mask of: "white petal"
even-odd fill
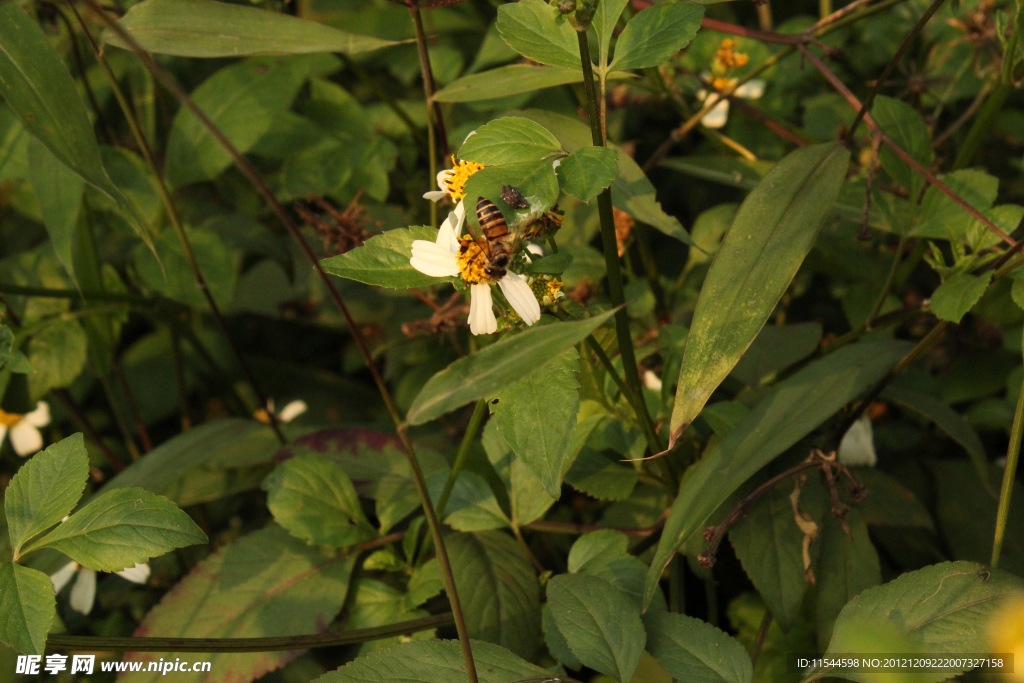
[[[11,443],[16,453],[20,456],[25,457],[34,453],[42,449],[43,443],[43,438],[37,427],[31,424],[27,420],[23,419],[10,428],[10,435]]]
[[[438,235],[435,241],[436,244],[447,249],[452,253],[457,253],[459,248],[459,244],[456,238],[461,235],[462,227],[464,223],[466,215],[464,203],[460,201],[439,228]]]
[[[50,576],[54,589],[54,593],[59,593],[73,576],[80,566],[77,562],[73,560]]]
[[[447,193],[442,190],[435,190],[433,191],[429,191],[423,194],[423,198],[436,202],[442,199],[447,196]]]
[[[37,427],[42,427],[48,425],[51,420],[50,408],[46,402],[39,401],[35,410],[25,415],[22,419]]]
[[[738,97],[746,99],[759,99],[764,93],[766,86],[766,81],[761,79],[753,79],[738,87],[733,94]]]
[[[510,271],[499,281],[499,285],[506,298],[527,325],[532,325],[540,319],[540,305],[527,282],[519,275]]]
[[[96,588],[96,571],[82,567],[79,572],[75,583],[71,591],[69,602],[72,609],[86,615],[90,613],[94,603]]]
[[[278,413],[278,417],[281,422],[288,423],[308,410],[307,404],[301,400],[296,400],[289,403]]]
[[[436,277],[442,277],[458,275],[458,265],[455,255],[446,248],[425,240],[415,240],[412,244],[412,256],[409,262],[415,269],[425,274]]]
[[[555,159],[552,163],[552,165],[553,169],[557,169],[560,164],[562,163],[562,159],[558,158],[560,159]]]
[[[725,99],[716,104],[709,112],[702,117],[701,122],[705,127],[715,129],[723,127],[727,121],[729,109],[729,101]]]
[[[469,132],[464,140],[464,142],[477,133],[477,131],[475,130]]]
[[[437,173],[436,177],[436,181],[438,186],[442,191],[446,189],[447,185],[447,176],[451,173],[452,169],[443,169]]]
[[[646,388],[655,391],[660,391],[663,385],[661,380],[655,373],[650,370],[645,370],[643,377],[643,383]]]
[[[469,316],[470,330],[474,335],[494,333],[497,329],[497,322],[493,311],[490,285],[484,284],[475,284],[470,286],[470,311]]]
[[[542,246],[536,243],[530,243],[527,247],[527,251],[532,254],[539,256],[543,256],[544,250]]]
[[[116,572],[116,574],[134,583],[141,584],[145,584],[150,576],[151,571],[148,563],[137,563],[132,567]]]
[[[843,437],[838,450],[838,460],[843,464],[849,466],[874,466],[878,460],[873,442],[873,431],[870,417],[865,414],[860,417],[849,429]]]

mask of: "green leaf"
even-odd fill
[[[841,522],[829,514],[825,517],[819,540],[820,550],[817,575],[817,601],[816,610],[818,639],[820,646],[824,648],[830,639],[836,619],[843,607],[863,591],[881,583],[881,569],[878,555],[868,535],[868,527],[857,510],[853,509],[844,518],[850,530],[847,534]]]
[[[704,7],[686,2],[677,2],[652,6],[638,13],[629,21],[616,42],[614,58],[610,67],[614,69],[633,69],[657,66],[687,46],[699,30],[704,12]]]
[[[0,7],[0,94],[27,130],[48,148],[53,155],[81,178],[118,205],[140,237],[148,243],[149,235],[146,224],[107,175],[89,117],[74,80],[38,25],[16,3],[2,3]]]
[[[577,489],[599,500],[625,500],[629,497],[639,480],[639,472],[633,468],[624,465],[591,448],[584,446],[579,452],[565,476],[565,482]]]
[[[495,202],[501,208],[504,204],[502,197],[502,188],[508,184],[519,190],[530,205],[529,209],[534,213],[541,213],[552,208],[557,201],[559,194],[558,180],[551,159],[534,160],[489,166],[473,174],[466,183],[465,188],[466,197],[470,200],[471,206],[475,208],[476,197],[484,197]],[[467,212],[471,220],[475,220],[475,211],[471,210]]]
[[[562,152],[561,146],[556,138],[540,125],[526,118],[507,116],[492,121],[482,126],[469,136],[459,149],[458,158],[487,165],[495,165],[540,160]]]
[[[282,13],[211,0],[147,0],[133,6],[118,22],[147,52],[200,58],[328,52],[350,54],[365,52],[396,44],[392,41],[345,32],[318,22],[310,21]],[[103,33],[102,43],[129,49],[117,34],[109,29]]]
[[[72,510],[84,491],[89,471],[89,461],[82,434],[78,433],[64,439],[32,457],[13,477],[6,491],[4,505],[6,520],[12,548],[16,558],[21,547],[39,533],[56,524]]]
[[[522,526],[542,517],[557,499],[550,496],[538,478],[530,472],[520,459],[514,456],[513,452],[499,432],[495,420],[489,420],[485,426],[481,441],[488,457],[508,491],[512,517],[518,526]]]
[[[608,148],[591,146],[581,148],[561,161],[556,170],[562,191],[587,203],[614,181],[617,171],[616,151]]]
[[[482,73],[474,73],[461,77],[436,92],[433,99],[439,102],[453,103],[458,102],[471,102],[502,98],[566,84],[579,83],[583,81],[581,67],[569,68],[513,64],[499,67]],[[608,74],[607,80],[630,78],[631,74],[624,72],[613,72]]]
[[[894,402],[934,422],[937,427],[966,450],[978,474],[980,481],[988,487],[988,458],[980,438],[974,428],[964,416],[958,413],[941,400],[902,384],[897,380],[883,391],[879,398]]]
[[[289,108],[299,89],[318,62],[308,56],[288,57],[254,57],[227,66],[216,72],[190,94],[194,102],[226,136],[240,153],[250,150],[272,126],[277,116]],[[189,109],[181,107],[175,117],[168,140],[166,154],[166,180],[172,188],[215,178],[232,163],[231,157],[203,124]]]
[[[509,520],[500,506],[491,487],[483,477],[473,472],[462,471],[453,485],[446,508],[443,522],[458,531],[480,531],[505,528],[509,526]],[[427,482],[432,500],[436,503],[449,476],[449,472],[438,472],[429,478]]]
[[[545,603],[542,609],[542,624],[545,642],[549,652],[554,658],[568,669],[578,670],[584,666],[571,651],[565,638],[559,630],[552,614],[550,604]]]
[[[539,591],[536,574],[518,543],[505,533],[495,531],[449,534],[445,540],[458,593],[461,600],[470,636],[498,644],[527,659],[531,659],[535,656],[540,638],[540,612]]]
[[[305,149],[298,150],[286,159],[281,172],[281,185],[276,195],[282,200],[303,199],[311,195],[316,196],[328,195],[349,181],[356,169],[356,160],[355,155],[361,151],[359,147],[348,141],[344,142],[325,135],[321,142]]]
[[[780,371],[809,356],[817,349],[822,336],[822,327],[820,323],[812,322],[784,325],[765,325],[729,374],[747,384],[755,384],[767,375]]]
[[[264,480],[262,488],[267,492],[267,506],[277,522],[295,536],[316,545],[345,548],[376,537],[375,531],[365,517],[352,482],[341,467],[316,455],[307,454],[294,457],[281,464]]]
[[[34,371],[28,361],[27,357],[16,347],[17,340],[13,331],[9,328],[4,326],[0,326],[0,373],[9,369],[12,373],[27,374]]]
[[[706,521],[718,507],[751,476],[767,463],[796,443],[847,404],[884,377],[911,346],[905,342],[888,341],[855,344],[845,347],[809,365],[778,385],[773,393],[759,403],[739,426],[719,443],[710,447],[696,464],[690,467],[673,504],[647,578],[644,601],[648,603],[657,588],[661,573],[679,547],[703,530]]]
[[[574,573],[605,564],[609,561],[626,555],[629,540],[626,535],[618,531],[610,529],[603,529],[585,534],[577,539],[570,549],[568,557],[568,569],[570,573]]]
[[[918,527],[934,531],[935,525],[930,513],[915,495],[892,476],[872,467],[857,467],[852,469],[853,476],[870,491],[870,496],[857,504],[857,511],[868,525],[907,527]]]
[[[571,454],[572,436],[576,426],[576,416],[579,409],[578,385],[575,376],[578,354],[574,348],[569,348],[545,364],[536,372],[499,390],[494,394],[498,402],[491,407],[498,430],[521,461],[542,484],[551,497],[559,498],[563,470]]]
[[[930,310],[941,320],[958,323],[982,297],[987,289],[992,277],[992,271],[979,275],[974,275],[965,272],[954,274],[944,281],[933,293],[931,297]]]
[[[967,229],[976,219],[957,203],[933,186],[929,186],[921,203],[920,222],[913,231],[913,235],[935,239],[948,240],[951,233],[966,236]],[[984,213],[994,205],[998,190],[998,179],[981,171],[972,169],[961,169],[945,175],[941,179],[949,188],[977,210]]]
[[[423,274],[410,265],[412,242],[419,239],[434,242],[437,238],[437,230],[428,226],[412,226],[407,229],[389,230],[373,237],[360,246],[345,253],[322,260],[321,265],[330,274],[368,284],[399,289],[415,287],[427,287],[449,280]]]
[[[753,674],[750,656],[739,642],[714,626],[695,618],[679,614],[662,612],[645,614],[644,621],[648,635],[646,648],[674,678],[694,683],[750,683]]]
[[[555,576],[547,584],[548,603],[558,629],[565,638],[573,654],[585,665],[620,681],[629,682],[639,662],[646,640],[646,635],[636,606],[629,598],[613,588],[607,581],[593,576],[578,573]]]
[[[383,582],[367,578],[361,578],[354,587],[355,595],[354,602],[349,602],[349,611],[345,626],[349,629],[358,629],[371,628],[430,615],[426,612],[410,606],[405,594]],[[406,640],[420,640],[434,637],[431,631],[422,631],[407,639],[399,636],[361,643],[358,654],[375,651]],[[369,558],[363,568],[368,569]]]
[[[538,63],[581,70],[580,52],[576,32],[565,18],[560,15],[556,8],[540,0],[521,0],[520,2],[501,5],[498,10],[497,28],[502,38],[513,50]]]
[[[56,611],[54,589],[49,577],[40,571],[5,561],[0,566],[0,614],[4,615],[0,622],[0,640],[18,652],[26,654],[43,654],[48,633]]]
[[[31,401],[36,401],[45,396],[51,389],[67,387],[77,378],[84,368],[87,358],[87,337],[79,322],[74,318],[50,320],[45,327],[28,342],[27,357],[34,371],[28,375],[29,396]]]
[[[73,253],[72,247],[75,241],[75,233],[86,182],[77,174],[66,166],[37,138],[32,138],[28,146],[28,171],[42,218],[52,244],[59,260],[71,277],[75,277]]]
[[[839,192],[846,173],[849,154],[840,144],[830,143],[801,148],[789,154],[767,174],[743,202],[708,272],[699,296],[685,347],[671,423],[670,448],[698,414],[712,393],[731,371],[761,329],[792,280],[812,245]]]
[[[891,652],[892,642],[889,638],[872,644],[876,648],[866,649],[864,634],[867,629],[897,636],[918,647],[916,654],[924,655],[944,653],[951,655],[985,652],[989,650],[988,634],[992,617],[1005,603],[1006,599],[1024,590],[1024,580],[1006,572],[970,562],[947,562],[904,573],[891,582],[866,590],[844,607],[837,620],[826,657],[850,653]],[[950,669],[940,672],[914,675],[914,680],[923,683],[937,682],[961,673],[964,669]],[[864,682],[875,680],[872,674],[832,671],[829,675]]]
[[[561,252],[533,260],[525,269],[525,273],[536,274],[560,275],[571,266],[573,259],[573,254],[566,252]]]
[[[52,531],[29,546],[25,553],[44,548],[54,548],[89,568],[102,571],[118,571],[180,547],[207,542],[207,537],[188,515],[167,499],[140,489],[117,489],[96,498]]]
[[[737,556],[748,576],[783,629],[788,631],[799,616],[801,604],[809,586],[805,579],[802,550],[804,535],[796,523],[792,506],[784,486],[776,486],[749,508],[744,518],[730,529],[729,537]]]
[[[610,43],[615,29],[628,0],[604,0],[598,3],[597,11],[594,16],[593,25],[598,39],[599,63],[599,68],[607,66],[610,60]]]
[[[468,680],[460,644],[452,640],[435,640],[398,645],[379,653],[361,657],[317,679],[314,683],[461,683]],[[511,683],[515,681],[542,681],[550,678],[550,672],[527,662],[504,648],[490,643],[473,640],[471,645],[480,683]]]
[[[329,555],[290,535],[281,527],[271,526],[244,537],[203,560],[150,610],[135,634],[141,636],[214,638],[287,636],[321,633],[335,618],[345,601],[356,557],[339,554]],[[221,680],[251,681],[285,665],[297,655],[293,652],[260,652],[256,653],[213,653],[202,655],[194,653],[130,653],[125,659],[142,663],[142,671],[146,671],[147,662],[174,661],[175,656],[192,661],[208,661]],[[186,683],[201,683],[210,673],[179,673],[177,679]],[[140,683],[166,681],[159,672],[132,676]]]
[[[611,186],[614,206],[627,213],[638,221],[652,226],[669,236],[691,245],[693,241],[677,219],[665,213],[655,195],[655,189],[638,164],[619,147],[610,146],[617,154],[617,175]],[[558,138],[564,149],[571,153],[593,144],[589,127],[577,119],[544,110],[526,110],[515,113],[539,123]]]
[[[536,326],[521,333],[510,335],[475,353],[454,362],[445,369],[431,377],[417,396],[407,415],[407,421],[414,425],[425,423],[470,402],[493,395],[514,382],[524,380],[551,360],[585,338],[613,315],[615,311],[607,311],[596,316],[578,321]]]
[[[930,164],[932,153],[931,141],[928,128],[921,116],[913,107],[899,100],[884,96],[877,96],[871,110],[872,116],[885,134],[917,161],[927,168]],[[907,190],[910,197],[918,198],[925,185],[925,179],[885,146],[878,154],[884,168],[894,180]]]
[[[143,282],[149,289],[186,304],[206,308],[208,303],[197,281],[180,239],[172,228],[160,233],[154,244],[155,253],[142,247],[136,248],[134,263],[136,271]],[[238,272],[236,259],[227,249],[219,236],[214,231],[185,228],[185,232],[203,277],[212,296],[219,306],[227,307],[233,298]]]

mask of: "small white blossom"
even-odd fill
[[[43,445],[43,438],[39,428],[48,425],[51,420],[50,410],[47,403],[39,400],[35,410],[24,415],[11,414],[0,411],[0,442],[9,434],[12,446],[17,454],[23,458],[42,449]]]

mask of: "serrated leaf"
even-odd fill
[[[457,157],[463,160],[472,161],[486,165],[495,165],[544,159],[562,151],[561,146],[556,138],[539,124],[522,117],[506,116],[492,121],[482,126],[469,136],[460,148]]]
[[[12,548],[16,558],[22,545],[41,532],[57,523],[72,510],[84,491],[89,471],[89,461],[82,434],[78,433],[66,438],[34,456],[15,474],[6,490],[4,505],[7,526]]]
[[[817,599],[816,610],[818,642],[821,647],[825,647],[831,637],[835,620],[845,605],[863,591],[881,583],[881,570],[878,555],[868,535],[868,527],[857,510],[853,509],[844,517],[849,529],[848,533],[842,524],[830,514],[825,517],[819,540],[820,546],[817,575]]]
[[[25,553],[44,548],[52,548],[67,555],[87,568],[103,571],[118,571],[180,547],[207,542],[207,537],[188,515],[167,499],[140,489],[118,489],[97,497],[59,526],[27,548]]]
[[[627,554],[628,543],[629,539],[626,535],[618,531],[610,529],[603,529],[585,534],[576,540],[570,549],[568,557],[568,569],[570,573],[584,571],[590,566],[596,566]]]
[[[582,148],[562,159],[556,170],[561,188],[566,193],[584,202],[589,202],[614,181],[617,171],[616,151],[605,147],[590,146]]]
[[[444,523],[459,531],[480,531],[505,528],[509,526],[509,520],[500,506],[492,489],[484,478],[474,472],[462,471],[454,483],[445,511]],[[427,480],[428,487],[432,500],[436,503],[449,476],[449,472],[437,472]]]
[[[290,535],[281,527],[271,526],[246,536],[203,560],[185,577],[148,613],[136,632],[135,636],[221,638],[289,636],[320,633],[337,615],[345,601],[356,556],[328,555]],[[299,655],[299,651],[282,652],[189,654],[177,653],[183,659],[211,662],[211,668],[221,680],[250,681],[282,667]],[[142,670],[160,658],[173,662],[176,653],[129,653],[126,660],[142,662]],[[209,677],[209,673],[179,673],[175,677],[185,683],[200,683]],[[159,672],[132,676],[141,683],[153,683],[164,680]]]
[[[576,32],[565,18],[559,15],[556,8],[540,0],[524,0],[499,6],[497,28],[503,40],[516,52],[538,63],[581,70],[580,53]]]
[[[355,54],[397,44],[393,41],[345,32],[321,23],[307,20],[287,14],[211,0],[146,0],[131,7],[118,22],[147,52],[201,58],[326,52]],[[109,29],[103,33],[102,43],[129,49],[117,34]]]
[[[639,480],[639,471],[613,460],[602,453],[588,447],[583,447],[575,458],[570,468],[565,474],[565,482],[580,491],[600,500],[624,500],[629,497]]]
[[[399,289],[414,287],[426,287],[446,281],[446,279],[429,276],[416,270],[410,264],[412,241],[417,240],[436,241],[438,231],[428,226],[410,226],[412,227],[386,231],[367,240],[363,245],[345,253],[322,260],[321,264],[327,273],[369,284]]]
[[[380,652],[368,654],[318,678],[314,683],[461,683],[468,680],[465,670],[465,661],[458,641],[438,640],[397,645]],[[550,672],[527,662],[506,649],[490,643],[474,640],[471,645],[480,683],[511,683],[515,681],[541,681],[549,678]]]
[[[927,126],[919,113],[907,103],[881,95],[876,97],[870,113],[885,134],[917,161],[926,167],[930,164],[932,153],[931,140]],[[894,180],[907,190],[910,197],[914,198],[919,197],[926,180],[886,147],[879,151],[879,157],[884,168]]]
[[[576,417],[579,407],[578,386],[575,375],[579,353],[571,347],[546,363],[540,370],[495,392],[498,402],[491,407],[498,430],[523,464],[534,474],[553,498],[559,498],[563,470],[571,454],[572,436],[576,426]]]
[[[15,3],[2,3],[0,7],[0,94],[27,130],[48,148],[58,160],[118,206],[140,238],[148,244],[150,239],[147,225],[112,181],[104,168],[90,119],[74,80],[38,25]]]
[[[804,535],[796,523],[788,494],[783,486],[777,486],[751,506],[744,517],[729,530],[729,538],[744,569],[782,628],[788,631],[799,615],[801,604],[809,586],[805,580],[802,550]]]
[[[267,491],[267,505],[275,520],[293,535],[316,545],[345,548],[376,537],[376,533],[364,515],[352,482],[341,467],[323,458],[310,454],[295,456],[281,464],[264,480],[263,489]]]
[[[507,534],[496,531],[450,534],[445,540],[457,589],[465,615],[469,634],[475,638],[499,644],[527,660],[534,657],[540,637],[540,612],[539,591],[535,572],[521,547]]]
[[[839,192],[846,173],[849,153],[837,142],[801,148],[789,154],[769,172],[743,202],[711,265],[700,293],[686,342],[670,426],[670,445],[674,443],[699,413],[712,393],[730,372],[762,328],[792,280],[812,245]]]
[[[986,652],[989,648],[988,635],[991,619],[1008,598],[1024,592],[1024,580],[1006,572],[971,562],[947,562],[904,573],[891,582],[866,590],[845,606],[839,615],[826,657],[852,652],[871,653],[891,645],[891,640],[880,643],[876,650],[864,649],[863,628],[874,629],[902,637],[918,648],[916,655],[943,654],[953,655]],[[923,683],[940,681],[962,672],[963,668],[915,675],[914,680]],[[828,675],[864,682],[876,680],[871,674],[836,671]]]
[[[932,185],[928,187],[921,203],[920,222],[913,231],[914,236],[945,240],[949,240],[951,233],[965,237],[967,228],[977,220],[962,207]],[[998,178],[974,169],[960,169],[942,176],[942,181],[962,199],[983,214],[994,205],[998,191]]]
[[[0,640],[19,653],[40,655],[44,652],[48,633],[55,614],[55,596],[50,578],[42,572],[6,561],[0,564],[0,617]]]
[[[750,656],[739,642],[714,626],[693,617],[664,612],[646,614],[643,621],[648,634],[647,649],[674,678],[694,683],[750,683],[753,674]]]
[[[502,188],[508,184],[519,190],[529,204],[529,209],[535,213],[541,213],[552,208],[557,201],[559,193],[558,181],[552,161],[547,159],[539,159],[498,165],[489,166],[473,174],[465,184],[465,192],[475,208],[476,197],[484,197],[494,202],[501,208],[505,206],[502,196]],[[475,212],[471,212],[470,220],[475,220]],[[506,214],[506,219],[512,219],[511,215]]]
[[[593,20],[593,25],[598,39],[599,67],[606,67],[610,60],[610,42],[622,12],[629,0],[604,0],[599,2]]]
[[[413,425],[425,423],[472,401],[492,395],[517,381],[524,380],[551,360],[579,342],[614,315],[614,311],[607,311],[594,317],[578,321],[536,326],[521,333],[510,335],[475,353],[456,361],[430,379],[417,396],[407,415],[407,421]]]
[[[774,392],[757,404],[746,419],[717,445],[712,445],[695,465],[691,466],[673,504],[647,578],[644,602],[649,602],[657,588],[661,573],[679,547],[703,530],[704,523],[724,501],[760,468],[804,437],[847,404],[884,377],[910,348],[907,342],[888,341],[855,344],[841,349],[809,365],[778,385]]]
[[[639,12],[629,21],[616,42],[611,69],[632,69],[658,66],[688,45],[699,29],[704,12],[704,7],[686,2],[677,2],[652,6]]]
[[[190,94],[194,102],[224,134],[241,154],[247,152],[270,130],[277,116],[288,109],[299,89],[317,63],[312,56],[252,57],[222,68],[207,79]],[[181,107],[175,117],[168,139],[166,153],[166,180],[172,188],[215,178],[232,163],[231,157],[198,118],[187,107]]]
[[[982,275],[973,275],[969,273],[958,273],[951,276],[934,291],[930,300],[930,310],[941,320],[958,323],[982,297],[987,289],[993,274],[990,270]]]
[[[620,681],[629,681],[639,662],[646,640],[646,636],[637,606],[626,596],[613,588],[607,581],[593,576],[578,573],[555,576],[547,584],[548,603],[556,624],[574,655],[585,665]]]
[[[80,323],[74,318],[50,320],[45,328],[32,337],[27,346],[27,358],[34,371],[27,376],[30,401],[36,401],[45,396],[51,389],[67,387],[77,378],[84,368],[87,358],[87,337]]]
[[[550,496],[541,482],[514,454],[500,433],[494,420],[489,420],[485,426],[481,440],[488,458],[508,490],[512,517],[518,526],[522,526],[542,517],[557,499]]]
[[[561,85],[583,82],[583,76],[580,68],[570,68],[520,64],[513,64],[496,68],[485,72],[466,75],[450,83],[436,92],[433,99],[439,102],[453,103],[458,102],[471,102],[502,98]],[[633,77],[629,72],[616,71],[608,74],[606,80],[619,80]]]
[[[37,138],[32,138],[28,145],[28,172],[36,199],[51,243],[59,260],[74,281],[75,275],[72,249],[86,182],[63,163]]]

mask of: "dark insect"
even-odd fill
[[[481,247],[488,261],[484,268],[484,272],[494,280],[499,280],[506,275],[510,259],[509,250],[507,241],[509,233],[507,224],[502,214],[495,204],[486,198],[480,197],[477,203],[477,216],[484,238]]]
[[[506,185],[502,187],[501,196],[504,201],[513,209],[525,209],[529,208],[529,204],[519,190],[511,185]]]

